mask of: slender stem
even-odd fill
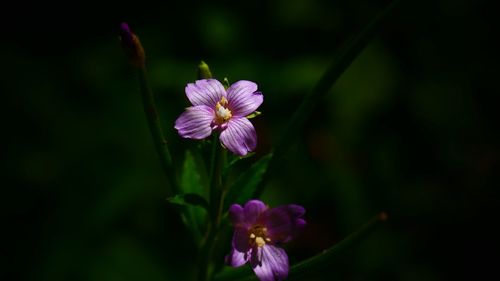
[[[367,222],[356,231],[348,236],[340,242],[328,249],[324,251],[320,254],[305,260],[291,267],[290,272],[290,276],[289,280],[294,280],[307,270],[308,271],[314,268],[327,265],[338,257],[342,253],[349,248],[364,238],[374,230],[381,222],[385,222],[387,219],[387,214],[383,212],[377,215],[373,218]]]
[[[290,120],[281,139],[278,143],[275,153],[279,155],[285,151],[290,145],[295,136],[299,135],[300,131],[318,103],[329,91],[344,72],[359,55],[373,38],[383,21],[392,10],[399,0],[395,0],[380,13],[359,33],[354,36],[340,49],[338,54],[329,67],[317,83],[311,92],[306,95],[299,107]]]
[[[360,241],[375,230],[381,223],[387,221],[387,214],[383,211],[371,219],[354,232],[335,245],[323,251],[319,254],[296,264],[290,268],[288,280],[301,280],[300,277],[304,274],[323,266],[330,265],[332,261],[339,257],[340,254],[354,245],[355,243]],[[227,281],[231,280],[250,281],[258,280],[256,276],[246,268],[242,268],[233,271],[233,272],[221,275],[216,277],[215,281]]]
[[[200,248],[200,251],[198,257],[198,281],[208,281],[209,279],[209,275],[208,273],[210,258],[209,259],[211,249],[211,245],[213,238],[213,233],[214,233],[213,229],[214,227],[212,222],[210,221],[207,228],[207,232],[202,244]]]
[[[219,152],[220,146],[217,133],[213,133],[212,143],[212,147],[210,163],[209,186],[209,192],[210,214],[213,221],[215,219],[217,203],[216,205],[217,200],[218,202],[219,190],[218,186],[221,180],[220,173],[217,172],[220,161],[219,156]]]
[[[171,189],[169,196],[177,193],[177,187],[174,180],[174,175],[171,155],[166,140],[164,136],[155,102],[153,93],[150,88],[145,67],[144,66],[138,68],[140,91],[142,97],[144,110],[155,147],[157,152],[164,172]]]
[[[224,194],[222,180],[222,171],[226,156],[226,152],[219,143],[218,136],[215,132],[214,134],[212,144],[209,188],[210,200],[209,204],[210,216],[210,225],[207,231],[207,239],[205,240],[200,253],[200,260],[198,280],[201,281],[205,281],[210,280],[213,274],[214,262],[213,263],[214,250],[216,246],[218,234],[220,227],[223,206]]]
[[[313,88],[303,99],[299,107],[293,115],[285,128],[282,136],[275,146],[272,157],[269,164],[269,167],[253,197],[257,197],[262,193],[264,184],[268,181],[272,171],[278,167],[278,159],[282,157],[287,151],[291,144],[297,139],[307,120],[316,106],[329,91],[331,88],[353,61],[354,61],[383,25],[384,21],[393,10],[400,0],[394,0],[358,33],[345,43],[326,71]]]

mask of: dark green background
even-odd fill
[[[253,120],[259,136],[258,157],[268,152],[301,99],[313,87],[342,43],[382,10],[388,1],[281,0],[277,1],[160,2],[112,3],[97,2],[69,3],[60,5],[20,3],[3,9],[1,43],[0,47],[3,141],[2,235],[0,269],[7,280],[152,280],[184,280],[191,276],[196,251],[174,208],[165,203],[166,185],[146,124],[134,72],[130,69],[118,41],[118,25],[126,20],[141,39],[146,50],[152,87],[156,93],[166,134],[174,147],[184,147],[172,126],[175,119],[188,104],[183,87],[196,78],[196,64],[204,58],[218,78],[228,77],[232,82],[242,79],[255,81],[265,96],[261,116]],[[309,227],[302,236],[287,247],[292,264],[307,258],[338,242],[382,209],[389,213],[389,223],[324,270],[312,272],[309,280],[420,280],[482,279],[492,273],[497,263],[487,255],[498,253],[493,249],[499,202],[498,183],[499,146],[498,116],[498,46],[493,40],[498,36],[496,10],[481,1],[403,1],[380,34],[365,49],[320,104],[268,185],[262,198],[270,205],[293,203],[305,205]],[[183,156],[178,148],[173,154]]]

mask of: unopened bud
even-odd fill
[[[212,77],[212,75],[209,66],[203,61],[202,60],[198,66],[198,79],[211,79]]]
[[[120,38],[121,44],[127,54],[132,65],[136,67],[140,68],[144,67],[145,63],[145,55],[144,50],[141,44],[139,39],[130,29],[128,23],[121,23],[120,28]]]

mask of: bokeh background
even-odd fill
[[[58,4],[11,3],[0,20],[3,32],[0,40],[3,141],[2,235],[0,268],[6,280],[128,280],[185,280],[191,275],[196,251],[174,208],[165,202],[166,184],[146,124],[134,72],[130,68],[118,42],[118,26],[126,20],[141,39],[146,50],[151,83],[156,95],[168,138],[174,147],[182,147],[182,142],[173,129],[173,122],[188,104],[184,94],[185,84],[196,79],[196,64],[203,58],[218,78],[228,77],[232,82],[242,79],[256,81],[264,94],[263,114],[254,120],[260,138],[257,158],[269,151],[303,96],[313,87],[342,43],[382,10],[388,1],[356,0],[279,0],[275,1],[200,1],[114,3],[98,1]],[[494,253],[499,204],[498,181],[499,148],[498,111],[498,37],[496,12],[483,1],[403,1],[382,30],[344,74],[317,108],[279,168],[266,186],[263,198],[271,205],[294,203],[306,206],[309,228],[298,240],[287,246],[292,264],[313,255],[341,240],[381,210],[388,212],[390,221],[325,269],[313,272],[307,280],[423,280],[481,279],[493,273],[498,260],[487,257]]]

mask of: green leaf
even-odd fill
[[[186,153],[183,165],[181,179],[180,183],[181,187],[181,191],[186,194],[189,193],[204,194],[203,186],[201,183],[201,174],[198,167],[197,167],[195,159],[192,152],[188,150]]]
[[[225,209],[226,211],[230,204],[237,203],[242,204],[251,199],[257,187],[261,181],[263,176],[267,169],[269,161],[272,157],[272,152],[257,161],[232,184],[228,190],[227,194],[225,198]]]
[[[250,152],[243,156],[237,156],[233,154],[229,155],[228,156],[228,160],[227,158],[228,163],[226,163],[222,173],[223,178],[227,178],[227,176],[233,168],[238,163],[242,160],[252,157],[255,155],[255,152]]]
[[[254,118],[262,114],[260,111],[254,111],[254,112],[250,114],[247,116],[245,117],[248,119]]]
[[[201,242],[202,234],[206,225],[207,212],[204,211],[208,209],[208,204],[206,198],[206,190],[205,190],[201,180],[201,174],[200,169],[192,152],[188,150],[185,155],[180,182],[180,188],[183,193],[167,199],[170,203],[183,206],[182,213],[182,218],[194,237],[196,243]]]
[[[185,194],[180,194],[173,197],[167,198],[167,201],[172,204],[183,206],[194,206],[201,207],[206,210],[208,211],[208,204],[206,200],[204,198],[197,194],[192,193],[189,193]]]

